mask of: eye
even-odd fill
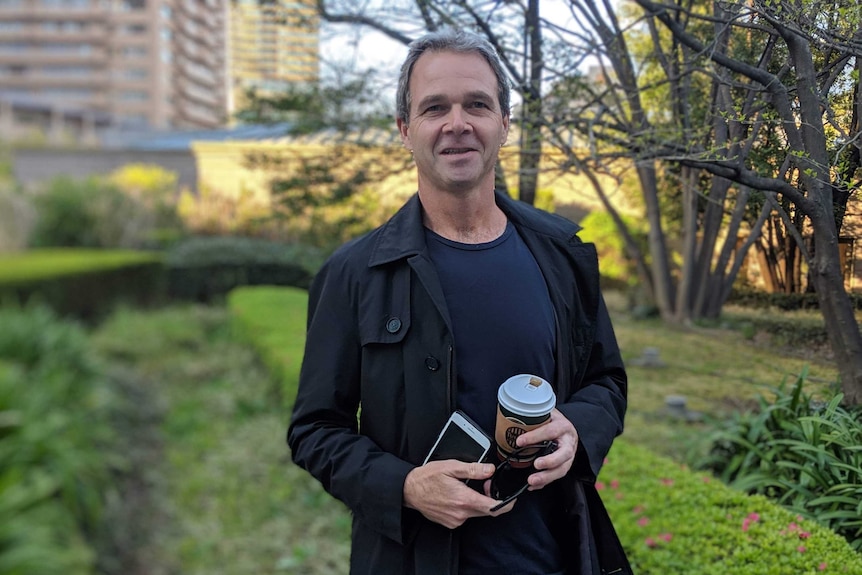
[[[443,106],[438,104],[434,105],[431,105],[425,108],[423,112],[423,113],[427,114],[431,114],[439,112],[443,110]]]
[[[488,104],[482,101],[476,101],[471,104],[471,107],[481,109],[487,109],[489,108]]]

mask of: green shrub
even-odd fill
[[[95,215],[90,206],[93,196],[98,193],[100,186],[96,179],[76,180],[66,177],[52,179],[47,185],[35,198],[35,204],[39,215],[32,239],[32,245],[36,247],[54,246],[75,247],[97,247],[98,243],[95,234]]]
[[[772,346],[776,348],[807,349],[814,351],[822,349],[828,349],[829,343],[823,316],[817,311],[782,311],[745,308],[741,311],[737,305],[726,306],[722,313],[721,322],[724,326],[739,330],[747,340],[759,335],[767,335]]]
[[[30,244],[36,247],[68,247],[141,248],[160,247],[159,238],[172,235],[167,231],[179,231],[182,227],[173,204],[167,202],[164,178],[151,181],[140,174],[130,174],[121,170],[106,178],[94,177],[83,179],[59,177],[52,180],[34,196],[38,217]]]
[[[638,282],[637,272],[632,259],[627,254],[624,242],[610,214],[605,211],[593,211],[584,217],[580,223],[583,229],[578,235],[583,241],[594,243],[598,252],[600,270],[603,280],[610,286],[624,286],[632,289]],[[643,227],[643,223],[639,223],[632,218],[624,217],[624,222],[635,235],[636,239],[646,247],[646,231]]]
[[[711,450],[699,466],[714,471],[723,481],[743,491],[762,494],[803,516],[817,521],[844,536],[857,551],[862,551],[862,433],[859,409],[852,411],[841,407],[842,394],[838,394],[826,402],[816,401],[803,390],[806,376],[804,372],[788,390],[785,382],[775,390],[773,401],[760,395],[757,410],[737,414],[728,421],[720,423],[710,436]]]
[[[771,309],[783,311],[810,310],[819,310],[819,299],[817,293],[770,293],[749,288],[733,289],[728,302],[745,307],[757,309]],[[849,294],[851,302],[856,310],[862,310],[862,296],[855,294]]]
[[[17,190],[10,184],[5,184],[0,177],[0,252],[19,251],[27,246],[35,224],[37,216],[35,208],[30,197]]]
[[[185,227],[177,209],[179,197],[178,175],[157,165],[136,163],[126,165],[114,171],[107,177],[108,181],[122,191],[124,195],[133,199],[146,217],[147,228],[140,231],[147,246],[164,247],[172,245],[181,239],[185,233]]]
[[[313,248],[259,239],[226,236],[222,237],[197,237],[184,241],[168,252],[165,262],[168,269],[169,292],[171,296],[186,300],[208,302],[222,297],[235,287],[246,285],[272,285],[308,287],[314,272],[321,264],[321,254]]]
[[[112,396],[88,350],[86,335],[80,327],[59,321],[45,308],[0,309],[0,359],[7,367],[0,372],[0,572],[28,574],[63,573],[90,573],[94,558],[83,537],[97,528],[104,505],[104,496],[112,482],[112,471],[122,467],[124,461],[112,448],[113,434],[107,422]]]
[[[0,301],[17,303],[40,302],[61,315],[87,320],[99,319],[120,303],[147,305],[162,302],[165,294],[165,275],[159,253],[113,250],[63,249],[39,249],[13,254],[0,254]]]
[[[759,495],[747,495],[723,484],[709,475],[699,475],[672,461],[626,442],[624,438],[615,443],[602,470],[598,487],[637,575],[662,575],[682,573],[689,575],[796,575],[822,573],[862,573],[862,558],[839,536],[830,530]]]

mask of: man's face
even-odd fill
[[[492,69],[481,55],[444,52],[425,52],[414,65],[409,82],[411,101],[408,123],[398,120],[402,141],[407,148],[412,149],[419,174],[419,188],[427,193],[433,190],[454,192],[493,189],[494,179],[494,167],[499,149],[507,138],[509,121],[501,112],[497,96],[498,84]]]

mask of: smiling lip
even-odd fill
[[[442,150],[441,154],[446,155],[452,155],[463,154],[475,151],[473,148],[446,148]]]

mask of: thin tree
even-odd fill
[[[862,52],[859,7],[855,2],[716,2],[711,11],[701,12],[679,4],[635,0],[649,18],[659,22],[681,45],[710,61],[702,72],[725,77],[720,85],[729,92],[736,92],[735,102],[744,99],[757,102],[756,113],[747,113],[736,106],[725,110],[724,124],[742,123],[746,129],[731,135],[724,147],[706,147],[696,138],[685,138],[685,134],[664,134],[660,140],[648,136],[650,151],[636,150],[639,157],[670,159],[690,168],[704,170],[715,176],[770,195],[773,207],[777,197],[789,202],[804,216],[813,246],[798,245],[809,262],[810,280],[816,291],[832,348],[836,356],[846,400],[851,403],[862,403],[862,339],[850,299],[845,289],[839,253],[836,214],[842,199],[836,190],[850,190],[853,185],[837,166],[837,156],[831,155],[828,127],[851,137],[852,145],[858,148],[858,132],[847,134],[855,127],[846,125],[835,116],[835,95],[843,92],[840,81],[852,81],[854,69]],[[780,131],[787,152],[779,166],[754,162],[744,150],[758,141],[751,137],[763,121],[772,121],[772,127]],[[745,60],[722,48],[720,30],[739,31],[771,51],[764,51],[759,62]],[[710,22],[710,28],[686,25],[687,21]]]

